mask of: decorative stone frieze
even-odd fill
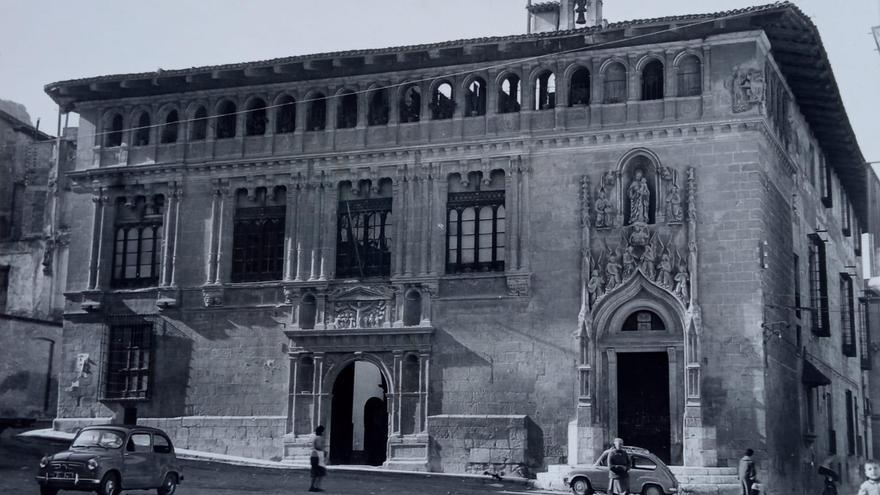
[[[215,307],[223,306],[223,287],[219,285],[214,285],[210,286],[202,286],[202,294],[204,307],[208,308]]]

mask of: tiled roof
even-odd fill
[[[525,8],[533,13],[558,11],[560,7],[560,3],[556,1],[550,1],[546,2],[542,2],[529,5]]]

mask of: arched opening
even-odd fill
[[[264,99],[256,98],[249,103],[246,116],[245,127],[245,134],[248,136],[260,136],[265,134],[266,130],[266,124],[267,120],[266,113],[266,105]]]
[[[340,95],[338,99],[337,114],[337,128],[342,129],[349,128],[353,128],[357,126],[358,112],[358,103],[357,94],[350,90],[344,90]]]
[[[232,138],[236,136],[237,119],[237,109],[236,104],[229,100],[224,100],[218,107],[216,122],[216,139],[223,139]]]
[[[317,310],[316,300],[313,294],[306,294],[302,299],[300,303],[299,316],[299,327],[302,329],[313,329],[315,326]]]
[[[625,66],[618,62],[613,62],[605,69],[603,86],[604,94],[604,102],[607,104],[622,103],[627,100],[627,72]]]
[[[555,75],[549,71],[544,71],[535,79],[535,95],[534,110],[545,110],[555,108],[556,100],[556,86]]]
[[[521,107],[521,101],[520,80],[518,76],[514,74],[509,74],[502,80],[499,88],[498,101],[498,113],[510,113],[519,112]]]
[[[171,110],[166,116],[165,121],[162,127],[160,139],[160,143],[165,144],[175,143],[178,139],[179,119],[177,110]]]
[[[449,119],[453,117],[455,105],[453,97],[453,89],[451,84],[447,82],[443,82],[436,87],[432,95],[431,105],[432,119],[437,120]]]
[[[579,68],[571,75],[569,94],[569,106],[590,105],[590,73],[588,69],[584,68]]]
[[[385,461],[388,435],[388,410],[386,398],[388,384],[382,372],[375,364],[363,360],[350,363],[340,371],[333,384],[331,406],[330,449],[330,464],[359,464],[380,465]]]
[[[204,106],[200,106],[193,115],[193,119],[190,134],[190,141],[200,141],[206,139],[207,131],[207,111]]]
[[[701,95],[702,91],[702,73],[701,62],[699,58],[693,55],[686,55],[680,61],[678,65],[677,78],[677,93],[680,97]]]
[[[647,63],[642,70],[642,77],[641,86],[642,100],[656,100],[664,98],[664,84],[663,65],[660,61],[655,59]]]
[[[388,94],[386,89],[380,89],[371,91],[368,110],[368,125],[370,126],[387,125],[389,121],[389,113]]]
[[[310,96],[306,120],[307,120],[306,131],[320,131],[325,129],[326,125],[326,108],[327,104],[325,94],[318,92]]]
[[[275,113],[275,134],[284,134],[294,132],[296,117],[296,101],[291,95],[283,95],[278,101]]]
[[[110,119],[109,131],[105,134],[105,147],[114,147],[121,146],[123,137],[123,127],[124,127],[122,115],[117,113]]]
[[[651,311],[636,311],[627,317],[621,329],[622,332],[653,331],[665,331],[666,329],[665,325],[660,317],[655,313]]]
[[[150,140],[151,120],[148,112],[145,111],[140,113],[134,134],[134,146],[146,146],[150,144]]]
[[[465,96],[465,116],[480,116],[485,115],[486,109],[486,83],[482,78],[476,77],[468,84]]]
[[[416,326],[420,324],[421,319],[422,297],[418,290],[411,290],[406,293],[404,304],[404,311],[403,322],[405,326]]]
[[[416,85],[412,84],[404,88],[399,104],[399,121],[402,123],[419,122],[421,113],[421,99],[420,88]]]

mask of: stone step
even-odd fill
[[[680,466],[668,466],[671,471],[677,476],[682,475],[722,475],[737,476],[737,469],[734,467],[702,467]]]
[[[680,484],[738,484],[739,482],[736,476],[723,476],[703,475],[689,476],[675,475]]]

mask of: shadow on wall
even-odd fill
[[[155,408],[154,415],[169,417],[186,415],[186,401],[193,350],[193,343],[191,338],[171,321],[161,317],[156,320],[155,329],[156,334],[155,361],[156,365],[154,378],[156,386],[153,403]]]
[[[544,466],[544,435],[542,430],[539,425],[532,420],[530,416],[526,416],[525,420],[526,432],[526,453],[525,464],[531,468],[536,469],[542,469]]]
[[[452,335],[440,328],[435,328],[432,358],[432,367],[437,370],[457,368],[491,368],[493,364],[455,339]],[[441,406],[443,402],[443,373],[437,372],[430,375],[429,390],[430,400],[428,406],[428,415],[442,413]]]

